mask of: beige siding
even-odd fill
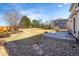
[[[72,29],[72,19],[69,19],[68,22],[67,26],[68,25],[69,32],[70,31],[71,33]]]

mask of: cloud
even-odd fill
[[[40,9],[34,9],[36,8],[32,9],[22,10],[20,11],[22,15],[26,15],[28,17],[32,20],[35,19],[39,20],[40,18],[44,20],[42,21],[45,21],[49,19],[50,17],[49,16],[44,14],[40,12]],[[44,9],[44,8],[43,7],[43,9]]]
[[[58,11],[58,8],[57,7],[61,8],[65,6],[66,5],[68,5],[66,3],[62,3],[60,4],[43,4],[45,5],[41,4],[6,4],[5,6],[5,4],[1,6],[3,7],[2,10],[5,11],[9,9],[12,10],[10,9],[15,9],[19,11],[22,15],[24,15],[28,16],[31,20],[36,19],[42,18],[43,20],[44,21],[53,19],[50,17],[54,16],[55,19],[58,14],[59,17],[64,14],[60,14],[62,15],[59,14],[62,13],[62,11],[61,10],[63,9],[59,9]],[[57,8],[56,10],[54,9]],[[59,12],[60,12],[60,13],[57,13]]]
[[[60,8],[64,6],[68,5],[68,3],[64,3],[57,6]]]
[[[21,10],[21,14],[24,15],[28,16],[30,19],[39,19],[37,18],[41,17],[41,15],[30,10]]]
[[[64,3],[64,5],[67,5],[69,3]]]
[[[58,5],[59,8],[63,7],[63,5]]]
[[[0,13],[0,26],[7,26],[8,25],[6,21],[4,20],[3,19],[2,15]]]

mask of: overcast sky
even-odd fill
[[[44,21],[52,20],[58,18],[66,18],[67,19],[68,18],[70,13],[69,14],[69,9],[71,4],[68,4],[64,3],[66,4],[62,3],[63,4],[59,3],[30,3],[26,4],[28,3],[24,4],[26,3],[19,4],[21,3],[17,4],[19,3],[15,4],[9,3],[5,4],[7,3],[1,4],[0,2],[0,25],[6,25],[5,21],[1,20],[3,19],[3,13],[8,10],[14,9],[19,10],[22,15],[24,15],[28,16],[31,20],[35,19],[39,19],[40,18]]]

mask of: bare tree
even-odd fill
[[[15,10],[9,10],[5,12],[4,15],[4,19],[9,25],[13,26],[17,26],[21,18],[21,13],[20,15],[19,11]]]
[[[20,15],[19,11],[15,10],[9,10],[5,12],[4,15],[4,19],[9,25],[13,26],[14,29],[11,30],[14,30],[12,31],[17,30],[16,25],[17,27],[21,18],[21,13]]]

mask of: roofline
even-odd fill
[[[76,3],[72,3],[70,7],[69,12],[70,12],[73,7]]]

